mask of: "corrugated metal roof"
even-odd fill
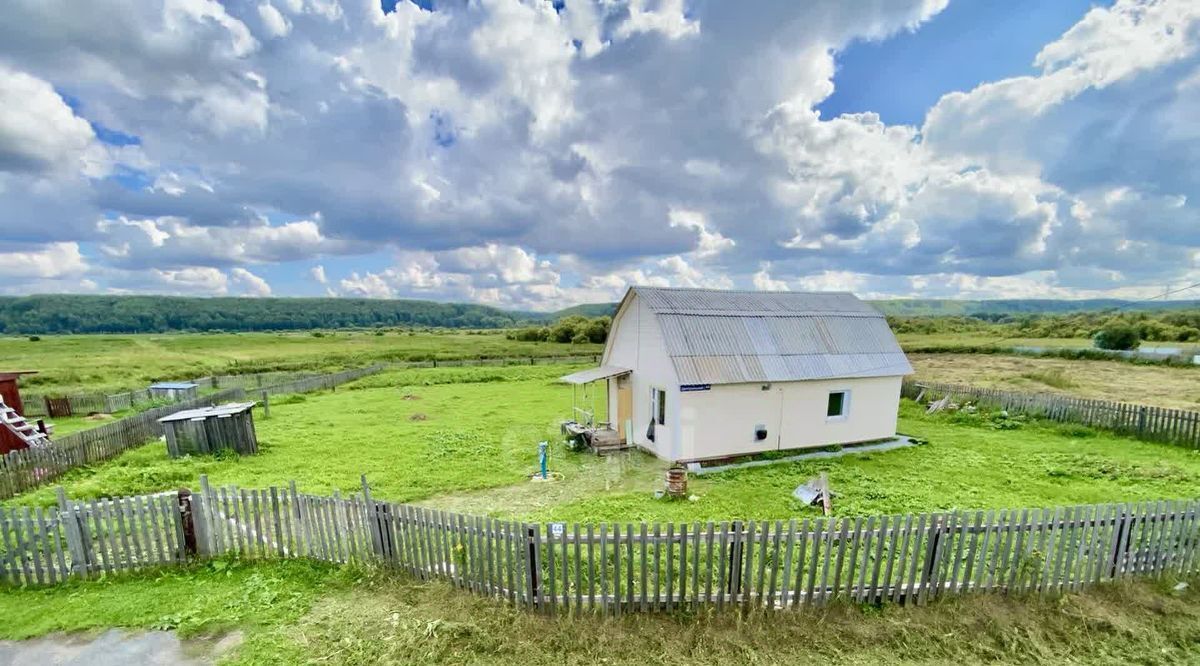
[[[251,402],[231,403],[221,405],[180,411],[159,419],[160,423],[191,420],[197,420],[226,417],[250,410],[257,403]]]
[[[195,388],[199,385],[191,382],[161,382],[150,385],[149,388],[156,389],[186,389]]]
[[[560,380],[566,383],[573,384],[584,384],[599,380],[631,373],[631,369],[616,366],[606,365],[601,367],[587,369],[561,377]]]
[[[735,383],[789,381],[854,377],[910,375],[913,371],[882,314],[849,293],[759,292],[633,287],[634,291],[656,315],[681,383]]]

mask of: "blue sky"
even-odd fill
[[[397,297],[480,302],[506,307],[544,309],[615,298],[629,284],[793,290],[848,289],[867,297],[1145,297],[1200,281],[1200,132],[1200,5],[1185,0],[1090,2],[897,0],[879,3],[717,2],[710,0],[488,0],[475,3],[350,0],[147,1],[125,9],[97,0],[65,13],[33,0],[16,1],[0,34],[0,293],[76,292]]]
[[[1113,3],[1090,0],[1011,0],[1003,2],[954,2],[918,29],[877,41],[857,40],[836,54],[835,91],[817,107],[826,118],[848,113],[875,112],[888,124],[921,125],[927,111],[946,93],[971,89],[986,82],[1035,73],[1032,61],[1043,46],[1068,30],[1092,7],[1109,6]]]

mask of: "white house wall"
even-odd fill
[[[763,390],[763,384],[715,385],[708,391],[690,391],[679,394],[679,447],[677,455],[663,457],[686,461],[716,458],[770,451],[853,443],[890,437],[895,435],[902,377],[867,378],[803,381],[770,384],[769,390]],[[843,418],[826,418],[829,392],[849,390],[847,415]],[[755,426],[766,425],[768,433],[766,440],[755,440]]]
[[[653,452],[664,460],[678,458],[680,398],[674,367],[666,351],[662,331],[655,316],[636,294],[632,294],[624,303],[614,318],[603,364],[631,368],[633,418],[630,434],[634,443]],[[666,425],[656,426],[654,443],[646,437],[651,417],[651,387],[666,391]],[[616,419],[617,403],[617,381],[611,381],[609,391],[612,418]]]

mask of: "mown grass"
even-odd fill
[[[1085,397],[1182,409],[1200,410],[1200,366],[1139,365],[1118,361],[1090,360],[1074,360],[1008,355],[950,354],[909,354],[918,379],[1035,392],[1057,392]]]
[[[326,331],[316,338],[312,332],[106,335],[44,335],[36,342],[24,337],[0,336],[0,356],[9,369],[36,370],[39,374],[22,378],[22,385],[34,393],[85,391],[113,391],[143,388],[153,381],[201,376],[214,373],[239,373],[280,370],[334,371],[378,361],[392,361],[513,356],[555,356],[600,353],[602,345],[521,342],[505,339],[505,331],[469,331],[447,330],[413,331],[385,329]]]
[[[1200,659],[1200,596],[1193,586],[1176,593],[1172,580],[1107,585],[1058,598],[983,596],[941,600],[922,607],[837,605],[784,613],[640,615],[615,618],[549,618],[522,611],[436,583],[419,583],[399,573],[334,567],[304,562],[245,563],[222,561],[181,570],[144,573],[97,581],[76,582],[49,590],[7,590],[0,598],[0,638],[23,638],[58,631],[74,632],[113,627],[178,630],[184,637],[200,638],[236,628],[244,632],[244,642],[222,660],[232,664],[686,664],[705,663],[780,664],[784,663],[905,664],[1023,663],[1152,664],[1194,663]]]
[[[566,451],[556,425],[569,412],[571,389],[555,381],[568,367],[537,366],[389,371],[330,392],[273,400],[271,419],[257,415],[261,454],[244,458],[204,456],[172,460],[158,442],[91,468],[76,470],[62,479],[69,496],[80,498],[143,493],[181,486],[196,487],[200,473],[209,475],[211,483],[259,487],[285,484],[294,478],[305,492],[356,491],[365,473],[376,497],[399,501],[416,501],[464,512],[516,518],[577,521],[774,519],[816,514],[790,495],[796,486],[826,471],[837,495],[833,508],[840,514],[884,514],[954,509],[1029,507],[1191,497],[1200,494],[1200,453],[1179,447],[1138,441],[1080,427],[967,414],[928,414],[911,402],[901,403],[900,431],[927,439],[927,445],[878,453],[848,453],[841,458],[784,463],[691,478],[692,501],[655,500],[652,492],[662,487],[665,463],[641,452],[604,458]],[[550,467],[564,478],[552,484],[529,484],[539,440],[553,441]],[[18,497],[12,502],[52,505],[52,487]]]

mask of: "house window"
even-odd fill
[[[651,410],[652,418],[657,425],[665,425],[666,403],[666,391],[655,388],[651,388]]]
[[[837,418],[844,418],[848,412],[849,391],[835,391],[829,393],[827,407],[827,417],[832,419]]]

